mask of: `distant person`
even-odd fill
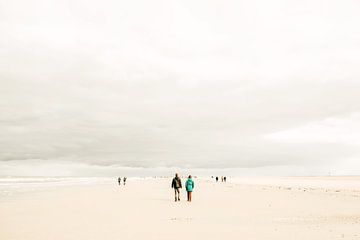
[[[178,201],[180,201],[180,190],[178,189],[182,188],[182,185],[181,180],[178,175],[178,173],[176,173],[175,176],[172,181],[171,187],[174,188],[175,194],[175,202]]]
[[[224,182],[224,177],[222,175],[221,179],[221,182]]]
[[[194,188],[194,180],[193,182],[192,177],[190,174],[185,184],[186,189],[187,193],[187,201],[191,202],[192,198],[192,192]]]
[[[224,182],[226,182],[226,176],[224,176]]]
[[[217,183],[219,179],[216,175],[215,181],[216,180]]]
[[[121,177],[119,177],[118,180],[118,184],[121,185]]]
[[[125,176],[123,179],[123,183],[125,186],[127,178]]]

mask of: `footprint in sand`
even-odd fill
[[[191,221],[194,219],[192,218],[181,218],[173,217],[175,218],[170,218],[171,221]]]

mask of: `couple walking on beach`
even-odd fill
[[[175,194],[175,202],[178,201],[180,201],[180,190],[182,187],[182,183],[180,178],[176,172],[175,176],[172,181],[171,187],[174,188]],[[186,180],[185,186],[187,193],[187,201],[191,202],[192,198],[192,192],[194,188],[194,182],[191,175],[189,175],[187,181]]]

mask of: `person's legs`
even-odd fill
[[[190,201],[191,203],[192,197],[192,192],[188,192],[188,201]]]
[[[175,201],[180,201],[180,196],[179,198],[180,193],[178,188],[173,189],[175,190]]]

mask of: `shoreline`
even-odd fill
[[[329,192],[345,192],[348,194],[360,195],[360,176],[310,176],[303,177],[296,176],[292,177],[228,177],[227,184],[220,181],[216,183],[215,180],[210,177],[196,177],[193,179],[197,180],[206,181],[210,183],[246,186],[270,187],[289,190],[311,191],[315,190]],[[43,191],[50,191],[57,188],[83,186],[88,185],[102,185],[117,186],[117,179],[114,177],[11,177],[9,178],[0,178],[0,199],[27,193]],[[157,176],[153,177],[128,177],[128,181],[162,180],[167,179],[169,182],[172,177],[168,176]],[[186,179],[183,175],[182,180]]]

